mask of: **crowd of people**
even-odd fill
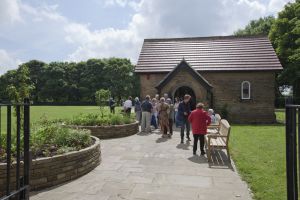
[[[161,97],[158,95],[151,99],[149,95],[146,96],[144,101],[141,102],[137,96],[132,102],[132,98],[130,95],[127,100],[123,102],[122,107],[123,107],[123,111],[126,115],[130,115],[133,109],[134,109],[136,120],[140,123],[141,127],[141,132],[146,133],[151,133],[155,129],[160,129],[163,138],[171,138],[173,134],[173,126],[180,128],[181,143],[184,143],[184,137],[186,137],[187,141],[191,141],[190,136],[190,125],[192,126],[192,130],[194,141],[193,150],[193,154],[196,154],[198,141],[200,141],[200,147],[201,155],[205,155],[204,146],[205,136],[207,133],[207,127],[212,123],[216,123],[215,115],[213,109],[210,109],[206,112],[204,109],[204,103],[198,103],[195,110],[191,111],[191,95],[185,94],[182,100],[175,98],[174,102],[168,96],[168,94],[165,94]],[[113,114],[115,111],[115,101],[111,98],[109,102],[110,109]]]

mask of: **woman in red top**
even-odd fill
[[[203,155],[205,154],[204,147],[204,138],[207,132],[207,126],[210,125],[211,121],[211,119],[205,111],[203,110],[204,104],[200,103],[198,103],[196,107],[197,109],[193,111],[192,112],[189,116],[188,119],[192,126],[192,130],[194,138],[193,154],[196,155],[197,147],[198,140],[200,140],[200,145],[201,155]]]

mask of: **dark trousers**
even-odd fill
[[[205,135],[201,134],[193,134],[194,138],[193,152],[195,153],[197,150],[198,139],[199,141],[200,139],[200,151],[203,152],[204,152],[204,145]]]
[[[130,116],[131,112],[131,108],[127,108],[125,112],[126,114],[126,115]]]
[[[173,119],[169,119],[169,128],[170,134],[173,134]]]
[[[184,137],[184,131],[186,127],[186,137],[189,138],[190,132],[190,125],[188,120],[187,119],[183,121],[181,128],[181,138],[183,141]]]
[[[115,114],[115,107],[110,107],[110,112],[114,114]]]

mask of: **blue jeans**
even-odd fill
[[[186,127],[186,137],[189,138],[190,132],[190,124],[188,120],[186,119],[184,120],[183,120],[181,128],[181,138],[183,141],[184,137],[184,133]]]

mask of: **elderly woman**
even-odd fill
[[[166,102],[169,106],[169,132],[171,137],[173,133],[173,127],[174,119],[175,111],[174,104],[173,104],[171,99],[169,97],[166,101]]]
[[[217,122],[217,118],[216,120],[215,114],[213,109],[208,109],[208,115],[211,119],[211,124],[216,124]]]
[[[164,137],[168,136],[169,122],[169,105],[165,102],[165,98],[163,97],[160,99],[159,112],[160,110],[159,115],[159,120],[161,128],[161,130],[163,134],[162,136]]]

